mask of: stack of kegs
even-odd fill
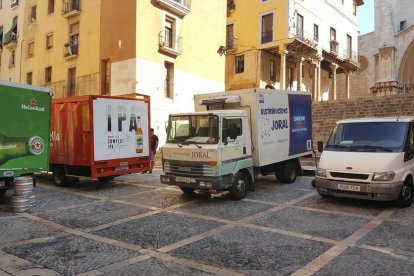
[[[19,177],[15,178],[14,187],[14,195],[10,198],[11,207],[12,211],[18,213],[25,212],[29,211],[30,207],[34,205],[35,201],[35,197],[33,194],[33,178],[29,176],[24,177]]]

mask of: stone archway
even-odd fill
[[[403,91],[412,90],[414,90],[414,40],[412,40],[410,44],[407,48],[402,58],[398,72],[398,78],[399,82],[403,85]]]

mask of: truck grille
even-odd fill
[[[204,164],[194,164],[194,162],[189,162],[169,161],[165,161],[164,164],[164,170],[166,173],[170,173],[175,175],[198,176],[215,176],[215,167]]]
[[[365,174],[360,174],[346,173],[334,172],[330,172],[330,175],[333,177],[337,178],[350,179],[363,180],[367,180],[369,177],[369,175]]]

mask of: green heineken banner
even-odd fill
[[[16,177],[22,175],[40,171],[48,170],[49,162],[49,147],[51,94],[50,90],[45,88],[0,81],[0,177]]]

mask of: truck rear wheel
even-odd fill
[[[106,177],[102,177],[98,178],[98,181],[101,182],[106,182],[111,181],[117,176],[104,176]]]
[[[59,166],[55,166],[53,169],[53,178],[55,185],[60,187],[67,186],[68,186],[68,178],[66,175],[65,169],[64,166],[60,165]]]
[[[282,183],[290,184],[296,181],[298,168],[297,161],[295,160],[286,161],[283,165],[278,168],[276,173],[278,180]]]
[[[240,200],[246,197],[248,190],[250,182],[248,177],[244,173],[240,172],[238,172],[235,177],[231,188],[229,189],[231,197],[236,200]]]
[[[411,179],[406,179],[403,184],[400,194],[400,195],[396,202],[397,206],[402,208],[409,207],[412,205],[414,197],[414,191],[413,184]]]

